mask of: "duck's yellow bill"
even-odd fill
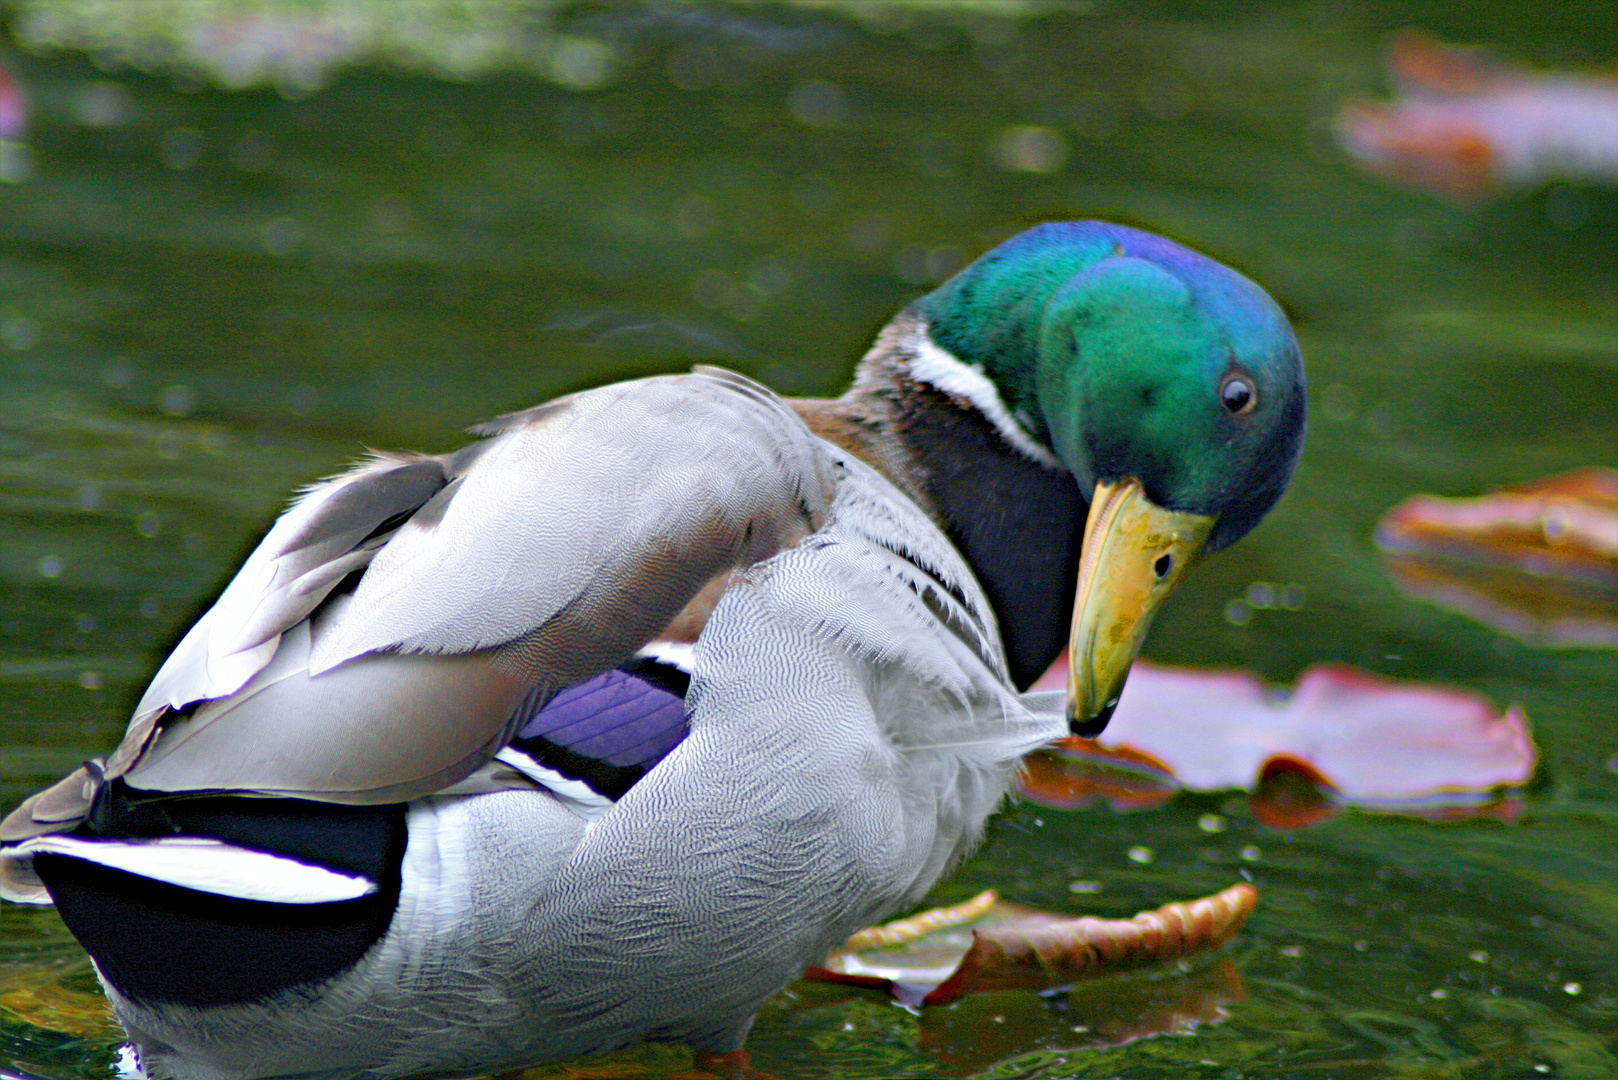
[[[1072,733],[1093,738],[1104,729],[1116,707],[1130,669],[1155,614],[1199,556],[1215,522],[1214,517],[1163,509],[1147,499],[1138,480],[1128,478],[1113,484],[1096,484],[1083,539],[1070,645],[1067,708]]]

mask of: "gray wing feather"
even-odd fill
[[[347,573],[364,567],[374,556],[386,536],[371,537],[382,526],[422,505],[445,484],[444,468],[438,460],[380,458],[312,488],[280,518],[209,611],[194,625],[162,666],[137,707],[131,731],[156,712],[228,696],[242,687],[275,656],[278,636],[307,617]]]
[[[318,674],[365,652],[391,650],[440,654],[508,647],[510,662],[538,671],[551,663],[570,664],[556,650],[593,652],[592,667],[636,648],[671,619],[701,586],[724,568],[753,564],[816,529],[831,495],[823,447],[774,394],[735,375],[705,372],[620,384],[589,392],[505,430],[462,479],[458,492],[434,520],[412,519],[380,550],[342,615],[318,634],[310,669]],[[552,622],[572,635],[566,643],[536,640]]]
[[[818,528],[833,492],[828,450],[774,394],[730,373],[707,372],[607,386],[513,418],[480,451],[441,458],[377,461],[316,489],[287,513],[159,673],[115,762],[133,787],[160,790],[240,790],[351,802],[398,801],[432,793],[481,766],[510,736],[512,721],[535,701],[625,658],[652,637],[715,575],[768,557]],[[356,568],[365,571],[353,593],[327,600],[333,588]]]

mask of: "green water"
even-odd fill
[[[601,381],[716,361],[794,394],[836,393],[874,329],[933,278],[1026,223],[1058,216],[1105,216],[1158,229],[1228,260],[1267,286],[1293,314],[1311,370],[1312,426],[1298,482],[1263,528],[1197,572],[1156,628],[1146,652],[1157,660],[1246,665],[1279,682],[1321,659],[1463,687],[1527,708],[1542,754],[1518,820],[1444,824],[1352,813],[1295,833],[1258,826],[1240,798],[1189,797],[1141,814],[1014,807],[997,820],[982,851],[934,895],[948,903],[990,886],[1027,905],[1113,915],[1222,888],[1247,873],[1262,891],[1261,908],[1227,953],[1196,966],[1055,995],[993,994],[917,1017],[870,994],[800,984],[766,1008],[751,1040],[757,1066],[780,1077],[1618,1077],[1618,658],[1611,652],[1535,651],[1459,617],[1399,597],[1369,540],[1379,513],[1418,489],[1463,495],[1584,464],[1618,464],[1618,195],[1565,184],[1468,207],[1386,188],[1356,172],[1332,147],[1328,119],[1345,96],[1385,93],[1378,45],[1406,24],[1557,65],[1618,56],[1618,10],[1592,4],[1070,5],[862,20],[819,7],[564,7],[563,25],[614,50],[611,77],[587,92],[512,70],[459,82],[361,64],[313,95],[221,91],[68,53],[6,55],[34,99],[33,177],[0,190],[0,808],[114,744],[144,681],[295,488],[373,446],[448,449],[475,420]],[[50,910],[0,909],[0,1064],[49,1077],[104,1077],[118,1039],[91,1021],[53,1023],[7,990],[61,975],[69,989],[93,989],[82,954]],[[1304,584],[1306,605],[1231,624],[1225,607],[1255,580]],[[1173,1013],[1200,994],[1224,1019],[1112,1047],[1141,1012]],[[1006,169],[1005,128],[1045,127],[1034,173]],[[649,1051],[622,1069],[680,1067]]]

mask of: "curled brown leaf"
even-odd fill
[[[953,974],[923,998],[924,1005],[946,1004],[972,992],[1057,986],[1096,976],[1174,960],[1222,946],[1237,932],[1257,905],[1257,890],[1243,882],[1214,895],[1189,902],[1172,903],[1127,920],[1092,918],[1056,920],[1050,916],[975,932],[973,944]]]

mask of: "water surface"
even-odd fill
[[[1610,651],[1539,651],[1398,595],[1370,543],[1376,517],[1413,490],[1464,494],[1618,456],[1618,201],[1611,190],[1561,186],[1467,207],[1390,189],[1360,175],[1332,147],[1328,119],[1345,95],[1385,93],[1378,44],[1407,22],[1550,64],[1618,56],[1618,15],[1595,6],[1430,3],[1394,10],[1375,4],[1067,6],[860,21],[836,8],[656,6],[563,9],[568,32],[609,47],[614,65],[584,90],[512,69],[461,82],[369,64],[341,71],[319,91],[221,90],[68,52],[7,54],[34,99],[33,177],[0,193],[0,806],[113,745],[146,678],[296,488],[374,446],[449,449],[476,420],[605,380],[721,362],[797,395],[837,393],[872,332],[901,304],[1013,230],[1055,216],[1103,216],[1166,232],[1237,265],[1274,292],[1296,321],[1310,370],[1313,422],[1298,482],[1265,526],[1196,573],[1162,618],[1145,652],[1160,661],[1245,665],[1280,683],[1323,659],[1465,688],[1527,708],[1543,761],[1516,820],[1443,824],[1355,813],[1287,834],[1254,823],[1241,798],[1187,797],[1142,814],[1013,807],[993,824],[987,843],[932,899],[952,903],[991,885],[1019,903],[1113,916],[1254,879],[1262,907],[1231,949],[1201,965],[1054,995],[994,994],[918,1017],[867,994],[801,984],[766,1008],[750,1042],[759,1067],[782,1077],[991,1076],[1020,1077],[1618,1077],[1618,661]],[[119,1039],[99,1012],[87,963],[52,911],[0,908],[0,1061],[46,1077],[105,1077]],[[1304,609],[1226,617],[1253,581],[1302,584]],[[684,1068],[680,1053],[649,1048],[618,1059],[619,1076]]]

